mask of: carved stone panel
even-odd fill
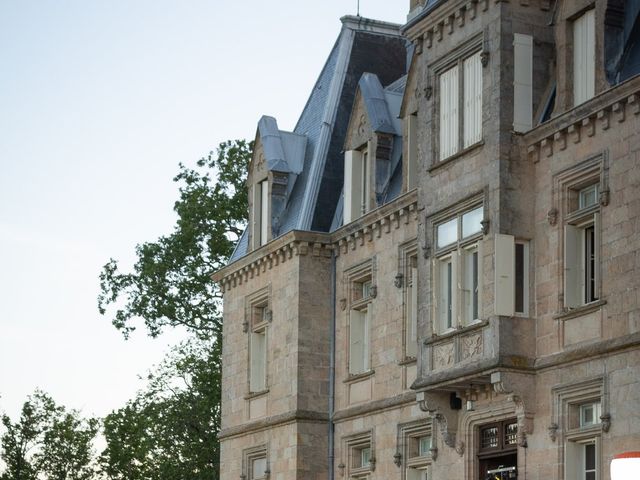
[[[453,341],[441,344],[433,346],[433,370],[438,370],[451,367],[453,366],[455,360],[454,357],[455,350]]]
[[[468,335],[461,338],[461,359],[464,360],[480,356],[482,356],[483,350],[483,337],[481,332]]]

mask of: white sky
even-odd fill
[[[124,404],[142,385],[138,379],[182,335],[173,331],[152,341],[141,328],[126,342],[105,317],[97,313],[98,273],[111,256],[127,267],[134,259],[134,246],[170,232],[175,219],[172,209],[178,191],[172,180],[180,161],[191,164],[225,139],[253,138],[261,114],[275,115],[281,129],[292,129],[340,29],[339,16],[355,13],[357,0],[291,1],[151,0],[0,0],[0,410],[16,416],[25,397],[38,387],[50,393],[58,403],[102,416]],[[408,10],[409,0],[361,0],[361,15],[402,23]]]

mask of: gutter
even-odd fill
[[[335,362],[336,340],[336,258],[335,251],[331,251],[331,256],[331,304],[330,349],[329,389],[329,417],[328,428],[329,432],[328,447],[328,465],[329,471],[328,480],[334,480],[334,464],[335,460],[334,451],[334,438],[335,426],[334,422],[335,394]]]

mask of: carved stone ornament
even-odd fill
[[[249,322],[246,321],[242,323],[243,333],[247,333],[248,331],[249,326]]]
[[[339,302],[341,311],[342,310],[343,312],[346,308],[347,303],[346,298],[341,298]]]
[[[548,428],[548,432],[549,436],[553,442],[555,442],[557,437],[557,432],[559,428],[558,424],[556,423],[552,423]]]
[[[358,128],[357,126],[357,131],[359,135],[364,135],[366,131],[366,116],[362,113],[359,120]]]
[[[394,281],[394,286],[397,288],[402,288],[403,286],[403,281],[404,277],[403,273],[399,273],[395,276]]]
[[[461,456],[463,456],[465,451],[465,443],[462,441],[460,441],[456,443],[455,449],[457,453]]]
[[[271,323],[273,317],[272,310],[268,309],[266,309],[264,313],[264,317],[267,322]]]
[[[482,51],[480,55],[480,60],[483,67],[485,67],[488,65],[489,61],[489,52],[485,50],[486,51]]]
[[[427,259],[431,256],[431,249],[430,245],[425,242],[422,246],[423,254],[424,258]]]
[[[548,211],[547,216],[548,221],[551,226],[555,226],[557,224],[558,216],[558,210],[555,208],[553,208]]]
[[[483,234],[483,235],[487,235],[489,232],[490,220],[488,219],[484,219],[480,222],[481,224],[481,230]]]
[[[432,96],[433,92],[433,87],[429,85],[425,89],[425,98],[428,100],[430,100]]]
[[[340,475],[343,476],[344,476],[344,471],[346,467],[346,465],[342,462],[337,466],[340,471]]]
[[[370,460],[370,467],[371,471],[375,471],[376,461],[376,459],[374,455]]]
[[[437,447],[432,447],[430,450],[432,460],[435,461],[437,460],[438,452],[438,451]]]
[[[244,474],[242,474],[238,477],[242,480],[246,480],[246,475]]]
[[[609,205],[610,199],[610,193],[609,189],[605,189],[600,192],[600,196],[599,201],[600,205],[605,207]]]
[[[395,465],[398,467],[400,467],[402,463],[402,455],[400,452],[396,452],[393,456],[393,460]]]
[[[370,291],[370,297],[372,298],[376,298],[378,294],[378,290],[376,285],[372,285]]]
[[[608,433],[610,429],[611,423],[611,415],[607,413],[600,416],[602,430],[604,433]]]

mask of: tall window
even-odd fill
[[[440,98],[440,160],[446,159],[459,151],[480,141],[482,137],[482,75],[481,52],[477,53],[468,57],[460,60],[452,67],[440,74],[439,80]]]
[[[255,293],[248,298],[248,307],[249,317],[247,320],[247,328],[249,335],[249,393],[255,393],[264,392],[267,388],[267,340],[268,324],[272,321],[271,313],[268,302],[268,288]]]
[[[268,232],[269,208],[269,187],[268,180],[264,180],[254,185],[253,192],[253,247],[258,248],[268,242],[269,238]]]
[[[406,283],[407,283],[405,302],[406,308],[405,316],[406,320],[406,337],[405,341],[406,347],[406,357],[417,357],[417,351],[417,280],[418,276],[417,269],[417,256],[412,256],[408,259]]]
[[[407,160],[406,179],[407,191],[414,189],[417,185],[418,173],[418,145],[417,132],[418,128],[417,121],[417,114],[411,114],[406,117],[407,121]]]
[[[592,98],[595,94],[595,10],[591,9],[576,19],[573,23],[573,79],[574,105],[578,105]]]
[[[568,217],[568,221],[565,226],[565,306],[570,308],[596,301],[599,297],[599,277],[600,217],[598,200],[599,196],[599,184],[593,184],[576,191],[577,201],[577,208]]]
[[[354,375],[370,371],[370,340],[371,318],[372,282],[370,277],[365,277],[357,280],[352,283],[352,302],[349,317],[349,374]]]
[[[482,231],[483,207],[479,206],[462,212],[450,219],[442,222],[436,226],[436,243],[438,250],[434,263],[435,295],[436,317],[439,331],[445,331],[455,328],[459,325],[469,325],[480,318],[481,264],[480,240]]]
[[[577,478],[581,480],[599,480],[599,435],[601,408],[599,399],[581,404],[569,406],[570,415],[569,424],[570,432],[566,446],[566,471],[568,475],[564,478]]]
[[[343,212],[343,223],[346,224],[358,218],[366,213],[370,210],[370,163],[368,150],[366,147],[360,150],[352,150],[345,152],[345,169],[343,193],[344,197]]]
[[[509,316],[516,314],[523,316],[528,315],[529,295],[529,242],[525,240],[516,240],[514,236],[503,234],[495,234],[495,284],[494,307],[496,315]]]

